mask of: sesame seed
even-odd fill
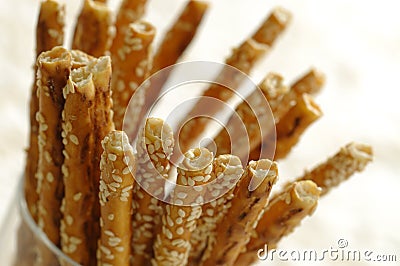
[[[204,176],[195,176],[191,178],[193,179],[193,180],[197,182],[200,182],[204,180]]]
[[[184,228],[182,227],[178,227],[176,231],[176,232],[178,235],[182,235],[184,232]]]
[[[76,135],[71,134],[69,137],[70,141],[76,145],[79,145],[79,141]]]
[[[65,218],[66,219],[66,223],[69,225],[72,225],[74,220],[73,221],[73,217],[69,215],[68,214]]]
[[[190,186],[194,186],[195,184],[194,180],[190,178],[188,178],[188,185]]]
[[[115,250],[119,252],[123,252],[124,251],[124,247],[120,246],[119,247],[115,247]]]
[[[113,215],[115,214],[109,214],[108,216],[108,220],[113,221],[115,216]]]
[[[112,179],[116,182],[121,183],[123,181],[121,177],[117,175],[113,174],[112,175]]]
[[[125,175],[130,174],[130,169],[127,167],[125,167],[122,172],[122,174],[124,174]]]
[[[112,161],[116,161],[117,157],[115,154],[108,154],[108,159]]]
[[[186,215],[185,211],[181,209],[178,209],[178,215],[181,217],[185,217]]]
[[[171,217],[169,216],[166,217],[167,221],[167,222],[170,227],[174,226],[174,223]]]
[[[185,199],[187,197],[187,193],[182,192],[178,192],[177,195],[177,197],[181,199]]]
[[[173,240],[173,235],[171,231],[167,228],[165,228],[165,232],[164,232],[167,238],[171,240],[172,238]]]
[[[100,245],[100,250],[107,255],[111,254],[111,251],[106,247],[102,245]]]
[[[82,243],[82,240],[76,237],[73,236],[69,238],[69,241],[74,244],[78,244],[77,245]]]
[[[50,172],[48,172],[46,176],[47,181],[50,183],[52,183],[54,180],[54,175]]]
[[[108,230],[106,230],[105,229],[104,234],[111,237],[114,237],[115,235],[112,231]]]

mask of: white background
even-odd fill
[[[400,20],[397,1],[323,1],[311,0],[295,1],[217,0],[212,2],[212,7],[195,41],[185,55],[185,60],[209,60],[222,62],[233,46],[239,43],[252,32],[273,7],[279,5],[288,9],[294,14],[291,25],[270,54],[254,71],[252,77],[256,83],[269,71],[281,73],[289,83],[314,65],[327,75],[327,83],[317,100],[325,115],[310,128],[288,158],[280,163],[281,181],[299,176],[305,168],[311,167],[337,151],[339,147],[353,140],[372,144],[375,154],[375,160],[362,174],[358,174],[322,199],[314,215],[304,221],[303,225],[281,243],[280,248],[289,250],[306,248],[320,250],[337,247],[337,241],[342,238],[347,240],[351,250],[369,250],[382,254],[395,254],[400,262],[400,216],[398,191],[400,186],[400,110],[399,106],[400,36]],[[30,0],[2,1],[0,1],[0,128],[0,222],[5,219],[18,181],[25,165],[24,149],[28,138],[28,100],[33,76],[32,69],[34,54],[34,30],[38,9],[38,1]],[[158,39],[174,15],[183,5],[183,1],[152,0],[149,4],[148,20],[158,27]],[[80,5],[79,1],[71,1],[67,6],[69,40],[74,17]],[[372,263],[362,262],[355,265],[396,265],[396,263]],[[325,261],[322,265],[333,265],[332,261]],[[285,263],[284,265],[299,265],[294,263]],[[111,1],[112,7],[116,6],[115,1]],[[282,265],[277,260],[273,265]],[[351,263],[342,261],[345,266]]]

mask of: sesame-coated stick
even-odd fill
[[[154,73],[177,62],[179,58],[191,42],[194,37],[201,22],[208,8],[208,2],[189,0],[186,4],[179,16],[165,35],[158,49],[154,56],[153,66],[151,72]]]
[[[305,93],[312,95],[316,94],[320,91],[323,86],[325,82],[325,77],[322,73],[315,69],[311,69],[292,84],[290,89],[288,93],[283,97],[275,110],[273,110],[274,116],[276,123],[278,123],[280,119],[284,116],[295,103],[302,94]]]
[[[64,107],[63,89],[67,83],[68,78],[71,68],[71,54],[65,49],[61,47],[56,47],[51,50],[40,55],[37,62],[37,82],[39,101],[39,110],[36,117],[38,121],[39,129],[39,133],[38,142],[39,152],[37,192],[39,196],[38,207],[38,226],[57,247],[60,243],[60,235],[59,231],[61,218],[61,213],[60,209],[62,200],[64,195],[64,190],[62,176],[62,165],[64,161],[63,146],[61,135],[61,131],[62,111]],[[40,244],[38,257],[36,261],[38,264],[51,265],[56,260],[43,244]]]
[[[299,96],[294,104],[288,111],[279,121],[276,125],[276,145],[272,145],[275,140],[274,134],[267,135],[267,136],[264,140],[264,149],[268,150],[267,154],[273,154],[273,151],[270,150],[276,147],[274,159],[279,160],[285,158],[292,149],[299,141],[302,135],[306,129],[322,116],[322,112],[311,96],[305,93]],[[249,157],[252,161],[260,156],[260,148],[256,148],[251,151]]]
[[[207,2],[190,0],[186,4],[179,16],[172,25],[164,36],[154,56],[150,74],[153,74],[162,69],[176,63],[193,40],[207,11],[209,6]],[[145,103],[139,116],[139,121],[143,118],[148,110],[156,100],[161,90],[169,75],[170,71],[166,71],[158,74],[152,80],[151,86],[147,89],[145,97]]]
[[[37,58],[42,52],[49,50],[55,46],[59,46],[63,44],[64,36],[65,14],[65,5],[55,0],[46,0],[41,2],[40,7],[39,15],[36,28],[36,54]]]
[[[265,138],[263,144],[266,150],[275,148],[275,161],[284,158],[298,142],[306,129],[323,115],[320,108],[309,94],[304,93],[296,99],[294,104],[280,119],[276,126],[276,145],[273,145],[275,135],[271,134]],[[249,158],[253,160],[259,157],[259,149],[255,148],[250,153]],[[272,154],[272,150],[266,153]]]
[[[83,67],[71,72],[70,77],[63,91],[65,102],[63,113],[62,134],[64,146],[64,152],[65,157],[62,169],[64,183],[65,193],[61,209],[63,216],[60,227],[61,241],[61,250],[80,265],[90,265],[91,258],[95,258],[96,253],[90,254],[90,244],[92,236],[88,234],[87,228],[91,226],[93,221],[91,210],[87,203],[91,203],[97,199],[92,186],[91,177],[91,158],[93,147],[93,133],[94,127],[91,115],[94,106],[95,90],[92,78],[92,74]]]
[[[113,24],[113,16],[111,10],[103,3],[91,0],[85,0],[80,14],[77,21],[73,38],[72,47],[74,49],[80,50],[93,56],[98,57],[104,55],[110,49],[114,35]]]
[[[131,224],[132,212],[132,193],[134,184],[135,160],[132,147],[129,145],[129,141],[126,135],[123,131],[111,131],[104,139],[102,143],[104,150],[100,163],[101,173],[99,199],[101,207],[101,215],[100,219],[101,231],[101,236],[99,242],[97,255],[98,257],[98,265],[103,266],[107,266],[111,265],[118,266],[130,266],[132,228]]]
[[[137,170],[135,178],[138,184],[134,187],[133,206],[135,214],[132,223],[134,231],[133,233],[132,248],[133,252],[132,257],[133,264],[138,265],[148,265],[152,257],[153,247],[153,243],[156,236],[156,229],[159,224],[162,213],[162,202],[159,200],[164,198],[165,194],[164,187],[165,181],[168,177],[169,163],[169,158],[173,150],[174,140],[172,130],[162,119],[154,118],[148,118],[142,131],[140,131],[136,146],[137,152]]]
[[[212,177],[212,170],[213,154],[204,148],[192,149],[185,153],[184,160],[177,169],[178,174],[176,183],[177,185],[171,193],[171,197],[172,203],[163,205],[164,213],[161,220],[161,226],[162,228],[158,234],[154,243],[154,257],[152,260],[152,265],[186,265],[191,247],[190,240],[192,232],[195,230],[197,221],[201,214],[202,208],[200,204],[204,204],[204,197],[205,189],[202,185],[207,184]]]
[[[248,75],[252,69],[256,64],[269,50],[277,38],[284,30],[288,24],[291,18],[290,13],[282,8],[276,8],[252,36],[246,40],[237,48],[233,49],[233,53],[225,61],[225,63],[238,69]],[[235,93],[231,90],[217,84],[213,84],[203,93],[203,97],[199,100],[190,112],[187,117],[195,117],[203,113],[207,110],[207,115],[215,114],[220,110],[220,106],[210,106],[208,97],[212,97],[225,102],[229,100]],[[203,131],[207,124],[207,118],[199,117],[195,119],[192,119],[182,127],[181,132],[179,137],[181,146],[183,150],[188,149],[190,145]],[[233,72],[225,69],[218,75],[217,82],[224,85],[229,84],[232,89],[235,89],[243,79],[243,75],[239,76],[237,72]]]
[[[264,94],[269,102],[271,109],[275,122],[275,124],[279,124],[279,122],[287,113],[288,115],[289,110],[295,106],[297,101],[301,101],[303,93],[307,93],[313,95],[319,92],[324,84],[325,79],[323,74],[313,68],[291,85],[290,89],[286,92],[282,91],[283,95],[272,100],[271,95],[277,94],[272,90],[267,90],[268,93]],[[252,149],[250,153],[249,158],[253,160],[260,158],[261,154],[270,154],[274,146],[272,143],[279,136],[273,132],[268,132],[263,141],[264,146],[262,147],[260,142],[257,147]]]
[[[221,220],[230,208],[234,190],[238,181],[244,172],[240,159],[236,156],[228,154],[224,155],[221,155],[214,159],[212,175],[215,180],[215,184],[208,186],[207,191],[212,200],[208,203],[202,205],[202,213],[197,223],[197,226],[191,236],[190,242],[192,247],[189,256],[189,265],[199,265],[200,259],[205,258],[207,253],[210,253],[216,240],[216,226]]]
[[[273,185],[276,182],[278,174],[277,164],[267,159],[262,159],[258,161],[251,161],[248,165],[234,192],[234,196],[231,202],[232,206],[216,228],[217,233],[216,242],[208,258],[199,265],[234,265],[234,262],[250,239],[251,235],[259,220],[268,202],[268,198]]]
[[[322,113],[319,106],[316,104],[311,96],[307,94],[303,94],[297,101],[295,105],[283,116],[276,126],[276,135],[277,139],[276,146],[275,159],[278,160],[286,157],[291,150],[298,142],[304,131],[313,123],[322,116]]]
[[[113,115],[112,108],[111,89],[110,85],[111,75],[111,60],[109,56],[105,56],[97,59],[93,59],[87,66],[88,70],[92,75],[93,82],[95,87],[94,109],[92,109],[92,119],[94,126],[93,139],[94,137],[91,163],[93,166],[91,173],[91,180],[95,196],[98,195],[100,175],[100,168],[95,166],[100,165],[100,161],[103,150],[101,143],[102,141],[108,133],[115,129],[112,119]],[[100,217],[100,207],[99,202],[96,200],[88,204],[88,208],[92,209],[93,224],[89,228],[89,233],[92,237],[90,254],[97,251],[97,240],[100,235],[100,226],[97,217]]]
[[[64,12],[65,6],[54,0],[46,0],[48,1],[41,2],[38,21],[36,27],[36,58],[41,53],[49,50],[56,46],[62,45],[64,37]],[[37,207],[38,195],[36,192],[37,181],[36,177],[38,161],[38,123],[36,119],[36,114],[39,109],[39,100],[37,94],[37,89],[36,82],[34,82],[31,95],[30,104],[30,127],[29,146],[27,152],[27,162],[25,172],[25,196],[28,207],[33,219],[37,222]],[[35,77],[36,75],[37,69],[35,65]]]
[[[39,127],[36,118],[36,114],[39,110],[39,100],[37,94],[36,76],[37,68],[35,64],[34,71],[35,78],[32,87],[30,101],[30,124],[29,145],[27,149],[27,157],[25,169],[25,178],[24,189],[26,202],[30,213],[34,221],[37,222],[37,203],[40,196],[36,193],[37,181],[36,175],[37,171],[39,153],[38,148],[38,131]],[[65,6],[54,0],[41,1],[38,20],[36,26],[36,59],[42,52],[47,51],[55,47],[63,44],[64,34]],[[30,239],[29,234],[29,230],[23,222],[20,228],[21,233],[18,238],[18,249],[16,259],[16,265],[31,265],[35,258],[35,245]],[[25,235],[25,239],[21,238]]]
[[[300,181],[292,183],[283,191],[278,194],[271,199],[261,219],[260,220],[250,241],[246,246],[245,250],[238,258],[235,263],[235,265],[250,265],[258,260],[257,253],[259,249],[263,249],[266,244],[269,249],[274,249],[280,240],[285,236],[289,234],[298,226],[304,218],[313,214],[317,206],[319,196],[321,191],[313,181]]]
[[[226,125],[214,138],[214,142],[217,148],[217,154],[225,154],[232,153],[240,157],[243,161],[247,161],[248,153],[260,145],[263,135],[265,135],[271,131],[273,126],[273,122],[268,126],[264,119],[273,119],[269,115],[269,106],[273,114],[283,96],[287,93],[288,89],[283,83],[283,79],[279,74],[273,73],[269,73],[258,86],[260,90],[257,89],[252,93],[236,107],[234,114],[228,121]],[[241,126],[246,131],[240,131]],[[264,96],[266,99],[259,99]],[[230,141],[234,139],[234,143]],[[260,126],[264,127],[261,130]]]
[[[125,35],[123,34],[130,24],[142,18],[145,12],[147,0],[122,0],[122,1],[118,10],[115,24],[116,32],[115,38],[112,45],[113,47],[115,44],[115,40]]]
[[[148,76],[150,70],[152,59],[152,44],[156,31],[154,27],[149,23],[142,21],[137,21],[134,23],[130,23],[121,40],[116,39],[113,43],[118,43],[113,46],[112,55],[113,71],[112,82],[114,109],[114,122],[117,129],[122,129],[125,113],[132,96],[133,96],[128,115],[126,126],[129,128],[124,128],[129,137],[136,135],[140,121],[138,120],[139,114],[144,103],[145,91],[143,87],[137,91],[137,89]]]
[[[367,164],[371,162],[373,158],[373,152],[372,147],[366,144],[352,142],[339,149],[337,153],[309,171],[306,171],[303,176],[300,177],[296,180],[313,180],[322,190],[321,194],[324,195],[354,174],[354,173],[363,171]]]

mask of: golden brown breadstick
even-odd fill
[[[182,163],[178,168],[177,185],[171,193],[172,200],[172,204],[165,204],[161,223],[162,229],[157,235],[154,245],[154,258],[151,263],[154,265],[186,265],[188,259],[190,248],[190,238],[192,233],[196,227],[197,219],[201,216],[202,209],[200,204],[204,204],[204,188],[200,186],[207,183],[211,180],[213,154],[204,148],[196,148],[185,153],[185,157]],[[195,186],[199,190],[194,190]]]
[[[83,67],[72,71],[70,77],[64,90],[65,103],[63,113],[62,136],[63,138],[65,159],[62,168],[65,192],[61,210],[63,215],[60,228],[61,238],[61,250],[80,265],[93,265],[96,253],[90,254],[90,244],[92,236],[88,235],[87,228],[91,226],[93,222],[93,218],[88,203],[94,202],[97,198],[93,191],[91,179],[91,171],[92,167],[98,167],[91,165],[91,156],[93,149],[93,133],[94,127],[91,116],[94,103],[95,94],[95,90],[91,74]]]
[[[90,61],[87,67],[89,72],[93,75],[92,79],[95,87],[95,91],[94,108],[92,114],[92,119],[94,126],[93,138],[94,138],[92,158],[92,163],[93,167],[91,173],[92,177],[91,178],[92,185],[95,195],[98,195],[99,190],[100,168],[95,166],[100,165],[100,161],[103,150],[101,144],[102,141],[108,133],[115,129],[112,119],[113,115],[112,110],[111,87],[110,88],[111,72],[111,61],[109,55]],[[97,240],[100,235],[100,227],[97,218],[89,228],[89,233],[92,237],[90,254],[97,251]],[[96,199],[94,202],[88,203],[88,208],[92,208],[92,218],[100,217],[100,207],[99,203]]]
[[[268,197],[274,183],[276,182],[278,174],[277,164],[267,159],[263,159],[258,161],[251,161],[248,165],[234,192],[234,196],[231,202],[232,205],[228,212],[217,226],[217,233],[216,242],[207,258],[202,260],[201,265],[233,265],[242,250],[250,239],[252,233],[258,222],[261,217],[262,213],[268,202]]]
[[[202,257],[206,257],[204,254],[210,253],[216,239],[216,226],[225,215],[230,208],[234,190],[238,181],[244,172],[240,159],[236,156],[225,154],[226,155],[221,155],[214,159],[212,175],[213,175],[216,183],[206,187],[207,189],[208,197],[213,200],[203,205],[202,206],[202,214],[197,222],[197,226],[191,236],[190,242],[192,247],[190,251],[189,260],[189,265],[198,265]]]
[[[323,74],[314,69],[312,69],[304,75],[295,82],[294,82],[289,91],[283,93],[283,97],[278,97],[273,101],[268,94],[275,94],[273,90],[265,94],[264,94],[268,100],[270,104],[271,110],[273,114],[276,124],[279,124],[279,121],[288,113],[291,108],[296,105],[296,102],[301,100],[303,93],[314,94],[320,91],[324,83],[325,78]],[[273,142],[277,136],[273,132],[269,132],[264,140],[265,143],[264,150],[261,150],[261,144],[260,144],[250,152],[250,159],[254,160],[260,158],[260,154],[271,154],[271,149],[275,148],[273,147]]]
[[[217,148],[217,154],[224,154],[233,153],[238,156],[244,161],[247,160],[248,153],[260,145],[262,139],[262,135],[269,133],[273,128],[274,125],[272,121],[269,126],[264,119],[271,119],[267,104],[267,100],[272,111],[277,108],[283,96],[287,93],[288,89],[283,83],[283,79],[280,75],[273,73],[269,73],[259,85],[260,90],[256,90],[252,93],[236,107],[234,114],[238,115],[238,119],[233,115],[228,121],[225,128],[224,128],[218,133],[214,139],[214,142]],[[260,99],[264,95],[265,100]],[[235,141],[231,144],[231,139]],[[240,131],[241,128],[246,131]],[[264,127],[261,130],[260,126]],[[242,136],[244,132],[246,135]],[[248,149],[247,151],[244,147]]]
[[[164,37],[153,58],[153,65],[150,74],[152,74],[166,67],[176,63],[192,41],[209,6],[208,3],[201,1],[197,1],[189,0],[185,6],[179,16],[171,27],[164,36]],[[138,120],[142,120],[148,110],[156,100],[161,90],[163,85],[167,79],[170,71],[163,72],[165,73],[160,73],[151,81],[151,85],[146,92],[144,108],[143,107],[141,113]]]
[[[73,49],[77,49],[96,57],[102,56],[110,49],[114,35],[113,20],[113,16],[111,10],[103,3],[91,0],[85,0],[83,7],[77,21],[74,34],[72,46]]]
[[[134,183],[135,161],[133,150],[126,135],[123,131],[111,131],[104,139],[102,143],[104,150],[100,163],[101,173],[99,198],[101,207],[101,216],[100,220],[101,230],[101,236],[99,241],[98,256],[98,265],[107,266],[105,265],[125,266],[129,266],[130,262],[132,229],[131,223],[132,213],[132,192]]]
[[[169,157],[173,150],[174,140],[172,130],[162,119],[152,118],[147,118],[144,129],[140,133],[136,144],[137,154],[137,170],[135,178],[138,184],[134,188],[133,204],[135,213],[132,224],[134,229],[132,244],[132,262],[136,265],[144,265],[149,264],[153,250],[153,243],[156,236],[156,229],[159,224],[162,213],[162,202],[159,200],[164,198],[165,194],[164,188],[168,173],[169,167]]]
[[[153,66],[151,72],[154,73],[161,69],[173,64],[177,62],[179,58],[191,42],[196,33],[199,26],[208,8],[208,2],[190,0],[186,4],[179,16],[165,35],[154,57]]]
[[[132,23],[138,20],[144,15],[147,2],[147,0],[123,0],[119,8],[115,25],[116,25],[116,38],[120,38],[119,37],[124,35],[124,32],[130,23]],[[113,45],[114,47],[114,43],[113,41]]]
[[[373,154],[372,147],[368,145],[360,143],[351,142],[343,147],[333,156],[326,161],[317,166],[310,171],[306,171],[304,175],[298,178],[297,180],[313,180],[322,190],[322,195],[326,194],[332,188],[337,186],[342,182],[346,180],[355,173],[363,171],[367,164],[373,160]]]
[[[282,98],[276,109],[273,109],[274,117],[277,124],[283,115],[284,116],[295,103],[302,94],[305,93],[313,95],[318,93],[321,89],[325,82],[325,78],[324,75],[315,69],[311,69],[311,70],[301,77],[291,85],[289,92]]]
[[[38,57],[40,53],[51,49],[56,46],[62,45],[64,36],[63,27],[64,29],[64,12],[65,6],[60,4],[56,1],[52,0],[48,0],[41,3],[36,31],[36,56]],[[30,132],[29,147],[27,151],[27,161],[25,173],[25,197],[30,212],[34,220],[37,221],[37,207],[38,195],[36,192],[37,181],[36,177],[38,160],[38,123],[36,119],[36,114],[39,109],[39,101],[37,95],[37,89],[36,82],[34,82],[30,101]],[[35,77],[36,75],[37,69],[35,65]]]
[[[24,188],[26,203],[34,221],[37,222],[37,203],[40,197],[36,192],[37,183],[36,172],[37,174],[39,152],[38,149],[38,122],[36,119],[36,114],[39,110],[39,100],[37,94],[36,76],[37,68],[35,64],[34,69],[35,81],[32,86],[30,102],[30,126],[29,145],[27,151],[27,157],[25,171],[25,179]],[[51,49],[56,46],[62,45],[64,37],[64,14],[65,6],[54,0],[41,1],[39,15],[36,27],[36,58],[43,52]],[[36,260],[35,255],[35,246],[29,236],[30,230],[27,228],[22,228],[28,226],[24,223],[21,223],[20,231],[26,233],[25,239],[20,238],[25,236],[21,233],[18,238],[18,255],[16,261],[16,265],[30,265]]]
[[[287,114],[283,116],[276,126],[276,133],[277,139],[276,146],[275,159],[278,160],[284,158],[298,142],[301,136],[306,129],[319,118],[321,117],[322,113],[318,105],[314,101],[311,96],[307,94],[303,94],[297,101],[295,105],[289,110]]]
[[[117,129],[122,129],[125,113],[132,96],[136,90],[149,75],[151,64],[152,43],[156,32],[154,27],[149,23],[142,21],[138,21],[129,25],[121,41],[115,40],[118,44],[112,47],[115,49],[112,55],[113,69],[112,83],[114,107],[114,121]],[[139,124],[138,117],[144,102],[145,91],[142,87],[131,100],[136,101],[130,104],[129,115],[127,126],[133,130],[133,133],[127,128],[124,129],[130,137],[136,135]]]
[[[250,265],[258,259],[257,254],[258,250],[264,248],[264,245],[271,249],[276,248],[277,243],[285,236],[291,233],[301,222],[307,216],[312,215],[316,208],[320,193],[320,190],[314,182],[310,181],[300,181],[298,182],[292,183],[283,191],[272,198],[266,209],[255,230],[255,233],[247,245],[245,250],[238,258],[235,263],[235,265]]]
[[[63,44],[64,36],[65,14],[65,5],[60,3],[55,0],[47,0],[42,2],[41,2],[38,21],[37,20],[36,37],[36,54],[37,58],[42,52],[49,50],[55,46],[59,46]]]
[[[61,168],[64,161],[63,146],[61,135],[61,131],[62,111],[64,107],[63,89],[67,83],[68,78],[71,68],[71,54],[65,49],[61,47],[55,47],[50,51],[42,53],[39,57],[37,63],[37,81],[39,100],[39,111],[36,117],[38,121],[39,129],[38,146],[39,144],[39,152],[37,193],[39,194],[38,209],[38,225],[52,242],[56,245],[60,245],[60,236],[59,232],[61,216],[60,208],[62,199],[64,195],[64,191]],[[54,258],[48,252],[44,251],[43,246],[39,253],[38,263],[54,263]]]
[[[276,140],[275,161],[284,158],[298,142],[304,131],[314,122],[321,117],[322,113],[318,105],[314,101],[311,96],[307,94],[300,95],[295,103],[276,125]],[[265,149],[270,151],[263,151],[267,154],[272,154],[271,149],[275,148],[273,144],[275,140],[275,132],[273,132],[264,139],[264,145]],[[249,157],[252,160],[259,158],[261,148],[260,146],[251,151]]]
[[[281,8],[276,8],[252,36],[241,44],[238,48],[234,49],[232,55],[226,59],[225,63],[237,68],[246,74],[249,74],[251,70],[260,59],[265,55],[276,39],[283,31],[289,23],[291,16],[289,12]],[[200,114],[204,114],[206,110],[208,115],[214,114],[220,110],[219,105],[211,106],[208,97],[212,97],[220,100],[224,102],[228,101],[235,93],[231,90],[217,84],[213,84],[203,93],[203,97],[197,102],[187,117],[195,117]],[[188,149],[190,145],[203,131],[207,123],[207,118],[199,117],[189,121],[183,126],[179,137],[181,146],[183,150]],[[235,89],[240,83],[244,77],[228,68],[222,71],[218,76],[217,83],[223,84]]]

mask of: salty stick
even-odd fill
[[[153,63],[150,74],[153,74],[160,70],[177,62],[194,38],[206,12],[209,6],[208,3],[201,1],[197,1],[189,0],[185,6],[179,16],[165,35],[153,58]],[[143,107],[138,120],[142,120],[148,110],[156,100],[161,90],[169,75],[170,71],[164,71],[163,73],[159,73],[156,77],[152,79],[152,85],[146,90],[144,109]]]
[[[292,183],[283,191],[272,198],[266,209],[255,230],[255,234],[253,235],[244,252],[240,254],[234,265],[250,265],[258,260],[257,253],[259,249],[263,249],[265,245],[270,249],[276,248],[277,243],[285,236],[289,234],[298,226],[304,218],[313,214],[316,208],[320,193],[320,190],[314,182],[310,181],[301,181]]]
[[[154,73],[177,62],[179,58],[192,41],[203,18],[209,6],[206,2],[189,0],[185,6],[179,16],[165,35],[154,57],[153,67],[150,73]]]
[[[355,173],[363,171],[367,164],[371,162],[373,158],[373,154],[372,147],[366,144],[351,142],[343,147],[334,155],[314,168],[310,171],[306,171],[303,176],[300,177],[296,180],[311,180],[317,184],[322,190],[321,195],[325,195],[327,193],[333,188],[337,186],[342,182],[346,180]]]
[[[234,190],[238,181],[244,172],[240,159],[236,156],[225,154],[226,155],[221,155],[214,159],[212,175],[213,175],[216,183],[211,186],[207,186],[208,195],[212,197],[210,202],[202,205],[202,214],[199,219],[195,231],[192,233],[190,241],[192,246],[189,257],[189,265],[198,265],[201,258],[205,258],[207,253],[211,252],[213,246],[216,240],[216,232],[215,230],[217,225],[225,215],[230,208]]]
[[[116,53],[112,55],[113,71],[112,81],[114,109],[114,122],[117,129],[122,129],[124,117],[131,97],[134,95],[133,101],[130,105],[132,109],[129,109],[128,120],[124,129],[127,133],[129,137],[136,135],[139,124],[139,114],[144,103],[145,91],[143,87],[135,94],[136,90],[149,75],[151,64],[152,43],[156,32],[155,28],[149,23],[142,21],[137,21],[134,23],[130,24],[123,36],[123,40],[116,46],[114,46]]]
[[[94,125],[93,139],[93,150],[91,162],[93,166],[91,173],[91,181],[94,195],[98,195],[99,191],[100,173],[100,168],[95,166],[100,165],[101,154],[104,152],[101,143],[102,141],[108,133],[115,129],[112,119],[113,115],[112,108],[111,89],[110,85],[111,75],[111,61],[109,55],[90,61],[87,67],[89,72],[92,73],[92,77],[95,88],[95,92],[94,107],[91,114]],[[93,222],[89,229],[91,237],[90,255],[97,251],[97,240],[100,235],[100,227],[99,223],[100,211],[100,203],[96,200],[87,204],[91,209]]]
[[[61,239],[61,250],[80,265],[90,265],[91,258],[95,258],[96,254],[90,254],[90,244],[92,236],[89,235],[87,229],[92,225],[93,219],[88,203],[95,201],[97,197],[94,193],[91,182],[91,169],[96,166],[91,166],[91,157],[93,149],[93,136],[94,126],[91,117],[92,109],[94,106],[95,90],[92,78],[92,74],[84,68],[80,68],[72,71],[66,86],[63,91],[65,102],[63,113],[62,133],[64,148],[63,154],[66,156],[62,168],[65,191],[61,209],[63,216],[60,227]]]
[[[272,100],[268,94],[272,95],[276,94],[273,90],[269,92],[265,95],[268,100],[270,104],[271,110],[276,124],[279,124],[279,122],[287,113],[288,115],[289,110],[295,106],[297,101],[301,101],[303,93],[305,93],[313,95],[319,92],[324,84],[325,79],[323,74],[318,71],[314,69],[313,68],[295,82],[292,85],[289,91],[283,92],[283,95]],[[259,143],[258,146],[251,151],[249,157],[251,160],[255,160],[259,158],[261,154],[271,154],[271,150],[275,148],[274,147],[273,142],[278,135],[273,132],[268,132],[263,141],[265,143]]]
[[[311,96],[307,94],[303,94],[298,100],[294,106],[283,116],[276,126],[276,134],[277,138],[276,147],[275,159],[278,160],[284,158],[298,142],[301,136],[306,129],[319,118],[323,115],[319,107],[314,101]]]
[[[232,55],[226,59],[225,63],[238,69],[244,73],[249,74],[251,70],[262,57],[267,53],[274,42],[287,26],[290,20],[291,16],[289,12],[281,8],[276,8],[252,36],[241,44],[238,48],[234,49]],[[229,100],[236,92],[217,84],[213,84],[203,93],[203,97],[198,101],[187,116],[189,118],[198,117],[189,121],[183,126],[179,137],[181,146],[183,150],[188,149],[190,145],[204,130],[207,124],[207,118],[197,116],[204,114],[206,110],[207,115],[211,115],[216,113],[220,110],[220,106],[210,106],[208,97],[212,97],[225,102]],[[240,76],[238,72],[227,68],[222,71],[218,76],[217,83],[227,85],[233,89],[237,88],[244,76]],[[186,121],[186,118],[181,121]]]
[[[273,110],[274,116],[276,123],[283,117],[296,102],[301,96],[304,92],[305,93],[312,95],[316,94],[320,91],[323,86],[325,82],[325,77],[322,73],[315,69],[311,69],[305,74],[292,84],[290,89],[288,93],[283,97],[275,110]]]
[[[64,12],[65,6],[60,4],[57,1],[50,0],[41,2],[38,21],[36,27],[36,58],[41,53],[49,50],[56,46],[62,45],[64,36]],[[27,162],[25,172],[25,196],[28,208],[34,220],[37,222],[37,207],[38,195],[36,192],[37,181],[36,176],[38,164],[38,122],[36,119],[36,114],[39,110],[39,101],[37,93],[37,86],[35,81],[32,88],[30,103],[30,128],[29,147],[27,151]],[[35,75],[36,77],[37,68],[35,64]]]
[[[201,214],[202,210],[201,205],[205,202],[203,197],[204,189],[201,185],[207,184],[211,179],[213,154],[204,148],[192,149],[185,153],[185,157],[182,163],[177,169],[178,173],[177,180],[177,187],[171,192],[172,204],[168,204],[164,205],[164,212],[161,223],[162,229],[157,235],[154,245],[154,258],[151,263],[154,265],[186,265],[191,247],[190,243],[191,233],[195,230],[197,221]]]
[[[202,261],[201,265],[233,265],[236,259],[250,239],[251,235],[259,220],[268,202],[268,198],[273,185],[276,182],[278,174],[277,164],[267,159],[263,159],[258,161],[251,161],[248,165],[234,192],[234,196],[231,202],[232,206],[228,212],[217,226],[217,233],[216,242],[208,258]]]
[[[50,51],[42,53],[39,57],[37,63],[37,83],[39,99],[39,111],[36,117],[38,121],[39,129],[38,145],[39,149],[39,154],[37,192],[39,196],[38,207],[38,226],[57,247],[60,243],[60,235],[59,231],[62,214],[60,210],[61,204],[64,194],[64,189],[62,177],[62,165],[64,161],[63,146],[61,135],[61,131],[62,111],[64,107],[63,89],[67,83],[68,78],[71,68],[71,54],[65,49],[61,47],[55,47]],[[37,263],[47,265],[55,263],[55,259],[42,243],[39,248]]]
[[[169,158],[172,152],[174,141],[172,130],[162,119],[154,118],[148,118],[137,140],[137,170],[135,178],[138,184],[134,188],[133,205],[135,213],[132,224],[134,229],[132,245],[133,254],[132,255],[132,262],[136,265],[144,265],[149,264],[152,257],[153,249],[153,243],[156,236],[156,229],[159,224],[162,213],[162,202],[159,200],[165,198],[165,190],[164,192],[165,181],[168,177],[169,163]]]
[[[101,230],[101,236],[99,241],[98,256],[98,265],[130,266],[132,228],[131,224],[132,212],[132,194],[134,183],[133,173],[135,172],[135,159],[132,148],[126,135],[123,131],[111,131],[104,139],[102,143],[104,150],[100,163],[101,173],[99,198],[101,207],[101,216],[100,220]]]
[[[286,157],[293,147],[297,144],[305,130],[313,123],[322,116],[322,112],[319,107],[314,101],[311,96],[307,94],[304,94],[296,100],[295,105],[291,107],[287,113],[279,121],[276,126],[276,140],[275,161]],[[274,148],[273,141],[275,141],[274,134],[269,134],[264,140],[263,149],[268,150],[266,154],[272,154],[274,152],[270,150]],[[260,147],[251,151],[249,157],[251,161],[259,157],[260,153]]]
[[[269,73],[259,85],[258,88],[237,106],[234,113],[228,121],[225,127],[218,133],[214,139],[214,142],[217,148],[217,154],[224,154],[233,153],[238,156],[244,161],[247,160],[248,153],[259,146],[262,140],[262,133],[264,134],[269,133],[272,128],[268,128],[268,123],[261,124],[268,118],[269,113],[269,108],[267,105],[267,101],[271,109],[272,114],[279,104],[283,96],[288,92],[288,88],[283,83],[283,79],[279,74],[273,73]],[[244,131],[239,131],[244,126]],[[260,99],[264,95],[265,100]],[[271,121],[271,127],[274,125]],[[232,143],[230,140],[236,140]],[[246,132],[246,136],[242,134]],[[236,114],[239,118],[235,117]]]
[[[117,15],[115,26],[116,30],[116,34],[115,38],[113,42],[113,47],[115,44],[115,40],[119,39],[120,37],[125,35],[125,31],[128,27],[128,25],[140,19],[144,15],[147,2],[147,0],[123,0],[120,5]],[[113,51],[113,49],[110,50]]]
[[[91,0],[85,0],[83,7],[77,21],[73,38],[72,48],[75,49],[80,50],[93,56],[98,57],[103,55],[110,49],[114,35],[113,24],[114,24],[111,10],[103,3]]]

